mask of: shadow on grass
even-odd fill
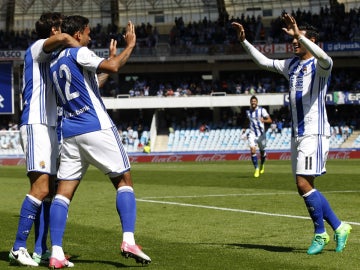
[[[97,264],[109,265],[113,266],[117,268],[126,268],[143,267],[142,264],[130,265],[126,265],[122,263],[113,261],[97,260],[85,260],[77,259],[80,257],[76,255],[71,255],[71,257],[69,260],[75,264],[75,267],[77,263],[78,264],[86,265]],[[9,262],[9,256],[9,251],[1,251],[0,254],[0,261]],[[130,258],[129,263],[133,263]],[[15,265],[10,265],[10,262],[9,265],[10,266],[17,266]]]
[[[1,251],[0,254],[0,261],[10,262],[9,261],[9,252],[10,250],[6,251]]]
[[[275,246],[264,245],[254,244],[242,244],[234,243],[232,244],[227,244],[227,246],[231,246],[236,247],[247,249],[261,249],[272,252],[294,252],[295,249],[291,247]]]

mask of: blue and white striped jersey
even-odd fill
[[[269,115],[265,108],[263,108],[259,106],[257,106],[254,110],[250,110],[252,109],[246,111],[246,114],[249,120],[249,127],[250,131],[254,133],[257,137],[262,135],[265,131],[265,127],[264,123],[259,120],[262,118],[267,118]]]
[[[317,135],[321,135],[330,136],[330,127],[327,116],[325,105],[325,100],[330,80],[333,63],[332,59],[319,47],[303,35],[299,40],[314,56],[306,60],[301,60],[297,57],[284,60],[275,60],[268,58],[261,53],[252,45],[246,40],[242,42],[242,46],[259,66],[267,70],[277,72],[284,75],[289,81],[289,96],[292,118],[292,136]]]
[[[61,51],[57,57],[52,60],[50,68],[53,82],[54,82],[59,99],[63,107],[63,113],[62,132],[63,138],[65,138],[109,128],[115,126],[107,112],[100,95],[96,73],[98,66],[105,59],[99,57],[92,51],[85,47],[78,47],[76,48],[68,48]]]
[[[23,79],[22,99],[23,103],[23,110],[19,126],[27,124],[42,124],[50,126],[56,126],[57,117],[56,100],[56,94],[50,77],[49,68],[51,58],[51,54],[48,54],[43,51],[43,46],[46,39],[42,39],[33,43],[25,52]]]
[[[274,68],[284,75],[289,81],[289,97],[292,116],[292,137],[316,134],[330,136],[330,125],[328,121],[325,105],[325,100],[327,91],[330,81],[332,66],[332,60],[330,67],[327,69],[322,68],[315,57],[301,61],[299,58],[296,57],[285,60],[274,60]]]

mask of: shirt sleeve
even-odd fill
[[[241,42],[242,45],[245,50],[252,58],[255,63],[262,68],[270,71],[277,72],[277,71],[274,66],[274,60],[267,57],[259,51],[250,43],[246,40],[242,41],[244,42]]]
[[[269,114],[265,108],[262,108],[262,113],[261,113],[263,118],[267,118],[269,115]]]
[[[76,61],[84,68],[92,72],[96,73],[97,69],[99,65],[104,59],[96,55],[95,52],[92,51],[86,47],[81,47],[78,52]]]
[[[320,66],[322,68],[325,70],[330,69],[332,68],[333,62],[330,56],[327,55],[325,51],[324,51],[316,44],[304,36],[301,36],[298,40],[306,49],[310,51],[313,56],[317,59]]]
[[[37,40],[31,47],[31,52],[33,59],[37,62],[48,62],[52,59],[51,58],[52,53],[46,53],[43,51],[43,47],[46,40],[47,39],[39,39],[41,40]]]

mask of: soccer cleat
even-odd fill
[[[259,168],[256,168],[254,173],[254,177],[257,178],[259,177],[260,173],[260,172]]]
[[[121,247],[121,253],[125,258],[129,258],[130,257],[135,259],[137,263],[145,264],[149,264],[151,261],[150,257],[145,254],[141,249],[141,247],[135,244],[136,245],[130,245],[124,241],[123,240]]]
[[[260,167],[260,174],[263,174],[265,170],[264,167],[265,167],[264,164],[261,164]]]
[[[310,246],[307,251],[307,254],[311,255],[315,255],[321,253],[321,252],[328,243],[330,239],[328,234],[325,232],[321,234],[315,234],[315,235]]]
[[[41,255],[34,252],[32,256],[32,259],[40,265],[47,265],[49,262],[49,260],[51,256],[51,253],[48,249],[46,252]]]
[[[14,251],[13,249],[10,250],[9,257],[10,263],[13,264],[13,263],[26,266],[39,266],[39,264],[31,258],[26,248],[22,247],[20,247],[18,251]]]
[[[346,245],[347,241],[348,238],[352,228],[350,224],[344,223],[336,230],[335,231],[334,239],[336,242],[336,247],[335,251],[338,252],[342,252]]]
[[[66,259],[66,258],[62,260],[57,259],[54,257],[50,257],[49,265],[49,269],[55,269],[70,268],[74,267],[74,264]]]

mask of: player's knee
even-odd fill
[[[304,177],[298,175],[296,178],[296,183],[298,191],[300,195],[304,195],[305,194],[313,189],[313,182],[311,180],[313,179],[307,179]]]
[[[30,192],[30,196],[31,195],[38,199],[42,201],[49,195],[49,188],[45,186],[36,186],[32,187],[32,188]]]
[[[122,186],[128,186],[132,187],[133,185],[132,177],[130,171],[128,171],[126,172],[120,176],[114,179],[111,179],[113,184],[116,189]]]

